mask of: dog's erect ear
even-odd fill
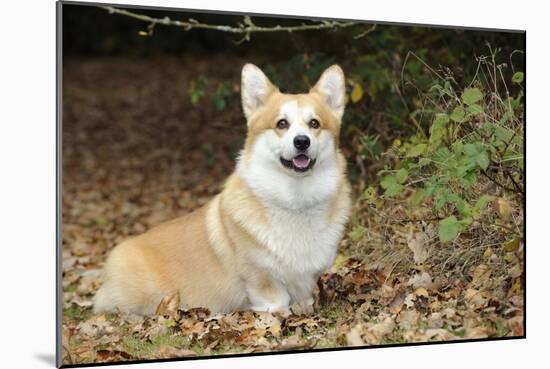
[[[243,110],[246,118],[249,119],[256,110],[262,106],[263,106],[269,95],[277,89],[272,84],[264,73],[256,66],[252,64],[247,64],[242,68],[241,83],[241,94]]]
[[[343,70],[337,65],[333,65],[324,71],[319,80],[311,91],[315,91],[319,93],[324,97],[326,102],[335,116],[339,119],[343,117],[345,102],[345,80]]]

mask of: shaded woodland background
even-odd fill
[[[214,31],[155,26],[151,36],[147,24],[91,6],[63,4],[63,346],[65,363],[78,363],[381,344],[523,336],[524,236],[523,230],[524,172],[523,69],[524,35],[520,33],[383,25],[360,37],[372,24],[361,23],[346,29],[263,34],[251,33],[249,41],[240,42],[240,36]],[[240,68],[247,62],[257,63],[284,92],[307,91],[327,66],[338,62],[347,74],[349,94],[341,140],[354,190],[354,213],[335,265],[320,280],[314,316],[289,316],[241,312],[214,317],[206,309],[179,310],[164,306],[160,315],[144,317],[114,313],[93,315],[90,301],[101,282],[101,271],[107,252],[120,241],[199,207],[219,192],[245,139],[246,127],[239,99]],[[202,23],[237,25],[244,18],[240,15],[219,15],[134,9],[138,13],[174,19],[195,19]],[[309,24],[310,20],[251,16],[255,23],[267,26]]]

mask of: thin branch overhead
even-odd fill
[[[205,29],[245,35],[242,41],[249,40],[250,33],[261,32],[265,33],[272,32],[292,32],[312,30],[318,30],[340,28],[345,28],[358,24],[355,22],[323,21],[313,24],[304,24],[292,26],[282,26],[278,25],[271,27],[257,26],[252,20],[250,16],[244,16],[243,23],[239,23],[238,26],[220,25],[200,23],[196,20],[191,18],[185,21],[171,19],[168,17],[160,18],[156,18],[122,9],[106,6],[100,7],[109,11],[109,13],[122,15],[149,23],[147,35],[151,35],[155,25],[173,26],[180,27],[187,31],[194,29]],[[377,27],[374,23],[370,28],[358,35],[356,38],[360,38],[371,32]]]

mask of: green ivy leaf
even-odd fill
[[[434,192],[433,195],[434,201],[434,205],[437,210],[441,209],[447,202],[447,197],[448,189],[445,187],[440,186],[436,187]]]
[[[430,128],[430,143],[435,145],[439,145],[441,138],[443,138],[445,134],[446,126],[449,120],[449,116],[446,114],[437,114],[432,125]]]
[[[480,211],[484,210],[489,203],[495,199],[495,197],[490,195],[482,195],[477,201],[475,205],[475,210]]]
[[[469,106],[468,105],[467,109],[469,113],[474,114],[479,114],[483,112],[483,111],[482,107],[478,104],[473,104]]]
[[[387,175],[381,180],[380,184],[383,189],[385,189],[385,193],[384,194],[389,197],[392,197],[398,194],[402,191],[403,187],[403,185],[398,182],[395,176],[391,175]]]
[[[449,117],[447,114],[443,113],[437,113],[435,117],[433,125],[434,124],[444,126],[449,122]]]
[[[439,228],[438,232],[441,242],[447,242],[453,239],[462,231],[463,227],[462,223],[454,216],[449,216],[439,222]]]
[[[463,107],[461,106],[457,106],[453,111],[450,116],[450,119],[454,121],[455,122],[463,122],[465,117],[465,112]]]
[[[463,187],[471,187],[476,182],[477,178],[477,176],[475,172],[468,172],[464,177],[460,179],[460,182]]]
[[[431,162],[432,161],[428,158],[422,157],[424,158],[420,158],[418,162],[419,167],[423,167],[430,164]]]
[[[522,72],[516,72],[512,77],[512,82],[518,84],[522,83],[524,79],[524,73]]]
[[[473,158],[477,155],[478,151],[476,145],[469,143],[470,144],[463,145],[463,150],[466,155],[471,158]]]
[[[427,144],[419,144],[410,148],[407,153],[406,157],[417,157],[424,153],[427,147]]]
[[[396,172],[395,177],[396,181],[400,184],[402,184],[407,180],[408,176],[409,175],[407,170],[403,168],[401,169],[400,169]]]
[[[434,160],[438,162],[445,163],[445,164],[451,159],[453,155],[450,150],[446,147],[440,147],[434,154]]]
[[[377,196],[375,187],[369,186],[364,191],[362,197],[362,199],[370,203],[374,202]]]
[[[462,101],[467,105],[471,105],[476,103],[482,99],[483,98],[483,94],[481,92],[478,88],[469,88],[465,89],[462,95]]]
[[[472,208],[465,200],[461,199],[458,201],[454,202],[456,208],[462,217],[468,217],[472,215]]]
[[[487,152],[483,150],[483,151],[478,152],[478,153],[475,158],[476,162],[481,169],[485,170],[488,168],[489,164],[489,158]]]
[[[479,143],[477,145],[473,144],[467,144],[463,147],[465,154],[481,168],[481,169],[486,170],[489,165],[489,157],[487,153]]]

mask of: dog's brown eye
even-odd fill
[[[311,119],[309,123],[309,127],[313,129],[318,129],[320,126],[320,124],[318,120],[315,119]]]
[[[287,120],[285,119],[281,119],[277,122],[276,127],[278,129],[284,129],[288,128],[289,124]]]

